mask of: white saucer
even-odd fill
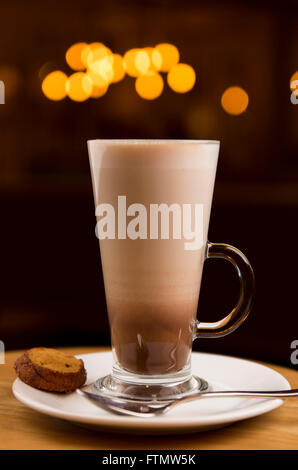
[[[203,431],[224,426],[233,422],[257,416],[272,410],[282,405],[283,401],[279,399],[240,398],[206,398],[182,404],[163,416],[151,418],[138,418],[116,415],[102,409],[84,397],[75,392],[68,394],[60,394],[44,392],[31,387],[16,379],[13,385],[13,392],[16,398],[29,407],[42,413],[100,430],[136,434],[180,434]],[[203,353],[192,353],[192,369],[193,373],[207,380],[214,390],[228,389],[233,390],[274,390],[291,388],[287,380],[281,375],[272,369],[250,361],[227,356]],[[112,365],[112,355],[109,351],[78,356],[83,359],[88,375],[87,383],[91,383],[99,377],[110,373]]]

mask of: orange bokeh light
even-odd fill
[[[233,86],[226,89],[222,95],[221,100],[221,104],[223,108],[228,114],[235,115],[239,115],[245,112],[247,108],[249,102],[249,98],[247,92],[242,88],[237,86]]]
[[[45,77],[42,83],[42,90],[45,96],[49,99],[55,101],[63,100],[66,96],[66,88],[67,78],[66,74],[61,71],[53,71]]]
[[[124,78],[125,74],[124,64],[123,63],[123,59],[121,55],[117,54],[113,54],[113,73],[114,71],[112,82],[115,83],[120,81]]]
[[[148,53],[144,50],[141,50],[136,54],[135,59],[135,66],[139,74],[146,74],[149,70],[151,63],[150,57]]]
[[[97,60],[94,62],[90,63],[90,67],[88,69],[88,73],[90,73],[91,78],[93,82],[96,86],[100,86],[105,85],[109,83],[113,80],[114,74],[113,63],[114,59],[112,55],[109,55]]]
[[[81,53],[81,60],[85,67],[85,69],[88,65],[88,61],[90,62],[94,56],[94,55],[99,54],[97,55],[104,54],[108,55],[112,54],[112,51],[102,43],[98,42],[94,42],[94,43],[89,44],[84,48],[83,49]],[[100,51],[96,53],[95,51]]]
[[[91,94],[92,99],[93,98],[97,98],[101,97],[106,94],[107,90],[108,90],[108,86],[100,87],[93,86]]]
[[[150,65],[148,71],[159,71],[162,63],[162,58],[160,53],[152,47],[146,47],[142,50],[144,51],[148,54],[150,61]]]
[[[159,97],[162,92],[164,87],[164,83],[162,78],[160,74],[156,72],[149,72],[137,78],[135,85],[136,90],[139,96],[144,99],[149,100],[153,100]]]
[[[87,70],[87,75],[90,79],[94,87],[95,86],[101,88],[106,86],[110,83],[109,82],[105,77],[100,74],[98,74],[91,70]]]
[[[138,49],[134,48],[136,49],[131,49],[127,51],[124,55],[123,60],[124,68],[127,74],[132,77],[137,77],[139,74],[138,68],[137,70],[135,61],[137,55],[141,50],[142,49]]]
[[[169,72],[167,78],[168,84],[173,91],[180,93],[185,93],[191,90],[195,83],[196,79],[196,75],[194,69],[190,65],[179,63],[181,64],[174,65]]]
[[[87,47],[87,43],[81,42],[73,45],[67,50],[65,56],[67,64],[73,69],[73,70],[78,71],[84,70],[85,66],[83,62],[81,57],[82,55],[82,51]]]
[[[78,72],[71,75],[68,79],[66,85],[66,91],[69,98],[75,101],[80,102],[84,101],[90,97],[93,89],[93,85],[91,80],[88,75],[82,72]]]
[[[108,56],[112,56],[112,52],[106,46],[102,45],[100,46],[90,50],[89,55],[88,53],[86,61],[87,63],[87,67],[91,67],[94,64],[108,57]]]
[[[167,72],[174,66],[179,62],[180,55],[177,47],[171,44],[166,43],[162,43],[157,45],[152,53],[152,58],[156,68],[163,72]]]
[[[161,71],[162,63],[162,57],[159,51],[157,50],[153,50],[151,56],[152,68],[157,71]]]

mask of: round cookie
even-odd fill
[[[86,379],[86,372],[83,361],[63,352],[59,351],[55,349],[39,347],[30,349],[17,359],[15,363],[15,369],[18,376],[21,380],[32,387],[48,391],[59,392],[68,392],[73,391],[84,384]]]

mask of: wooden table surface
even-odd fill
[[[283,406],[264,415],[234,424],[222,429],[201,433],[171,436],[138,436],[115,434],[99,431],[88,430],[73,424],[51,417],[42,414],[30,409],[15,399],[12,393],[11,387],[15,377],[13,362],[23,351],[6,352],[6,364],[0,364],[0,449],[44,450],[99,449],[111,450],[138,449],[148,450],[171,449],[177,450],[182,449],[240,449],[244,450],[253,449],[298,449],[298,399],[289,399],[284,402]],[[269,365],[274,369],[285,376],[293,388],[298,388],[298,371],[279,366]],[[64,349],[75,354],[80,354],[104,350],[104,348],[77,347]]]

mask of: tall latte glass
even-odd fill
[[[191,353],[193,339],[200,337],[219,337],[231,333],[244,321],[250,310],[254,281],[253,271],[246,257],[237,249],[225,244],[214,244],[209,242],[207,236],[219,148],[219,141],[131,140],[91,140],[88,144],[97,221],[96,232],[99,240],[114,359],[113,369],[110,376],[97,380],[95,387],[99,393],[143,399],[169,399],[207,388],[207,382],[191,375]],[[203,266],[206,259],[211,257],[224,258],[233,263],[239,276],[240,284],[239,302],[229,315],[214,323],[201,323],[197,318],[197,309]],[[210,286],[211,296],[216,292],[216,286]]]

